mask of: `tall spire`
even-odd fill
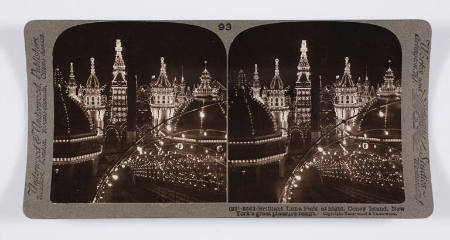
[[[92,56],[90,59],[91,66],[90,69],[90,76],[89,76],[87,81],[86,82],[86,88],[99,88],[100,86],[100,84],[95,72],[95,60]]]
[[[181,69],[182,67],[181,72],[181,84],[185,84],[184,73],[184,67],[182,64]]]
[[[69,79],[67,89],[68,87],[68,95],[72,97],[76,98],[76,94],[77,84],[75,79],[75,75],[74,71],[73,62],[70,62],[70,68]]]
[[[167,75],[166,64],[164,61],[164,57],[161,57],[160,60],[160,73],[157,79],[155,86],[161,88],[169,88],[171,87],[171,83],[170,83]]]
[[[301,55],[300,53],[300,58],[299,63],[297,67],[298,70],[297,75],[297,82],[304,81],[311,81],[309,80],[310,72],[310,66],[308,61],[307,54],[308,49],[307,46],[307,42],[306,40],[302,40],[300,49]],[[306,76],[306,78],[302,78],[302,74]]]
[[[69,77],[68,86],[71,87],[76,87],[77,85],[75,77],[74,68],[73,62],[70,62],[70,70]]]
[[[91,69],[90,67],[91,74],[95,74],[95,58],[91,57],[90,59],[91,65]]]
[[[284,89],[284,85],[282,80],[280,76],[279,67],[279,60],[277,57],[275,60],[275,67],[274,76],[270,84],[270,89],[276,90],[280,90]]]
[[[344,74],[351,74],[350,68],[351,70],[351,64],[349,62],[349,57],[345,57],[345,63]]]
[[[344,73],[342,77],[338,83],[337,85],[340,87],[354,87],[354,83],[352,79],[351,72],[351,65],[349,61],[349,57],[345,57],[345,64]]]
[[[125,64],[122,55],[123,48],[122,47],[121,41],[120,39],[116,39],[115,50],[116,51],[115,60],[113,66],[113,83],[118,84],[122,84],[126,85],[126,80],[125,75],[126,77],[125,67],[126,69]]]
[[[259,79],[258,67],[256,63],[254,66],[253,82],[253,87],[255,88],[259,88],[261,87]]]
[[[275,75],[278,76],[279,76],[279,60],[277,57],[275,60]]]
[[[365,71],[365,81],[368,82],[368,76],[367,63],[366,65],[365,68],[366,66]]]

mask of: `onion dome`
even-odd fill
[[[88,116],[88,114],[82,106],[81,103],[66,95],[62,89],[61,83],[55,81],[54,94],[54,151],[53,155],[55,164],[65,164],[76,163],[91,160],[101,153],[102,148],[98,140],[97,134],[93,129],[92,124]]]
[[[281,131],[276,130],[271,114],[262,103],[253,98],[249,93],[248,89],[233,89],[234,93],[230,94],[229,99],[229,118],[228,122],[229,136],[229,160],[232,167],[237,166],[247,166],[260,165],[278,161],[283,158],[286,153],[286,138],[282,136]]]
[[[91,64],[90,73],[90,74],[87,80],[86,84],[86,88],[99,88],[100,86],[100,84],[95,72],[95,64],[94,62],[95,60],[92,56],[90,59]]]
[[[344,73],[341,79],[338,82],[336,87],[347,88],[355,87],[355,85],[352,79],[351,72],[351,64],[349,63],[349,59],[347,56],[345,59],[345,64]]]
[[[275,73],[273,78],[270,84],[270,89],[273,90],[283,90],[284,88],[284,84],[280,76],[279,67],[279,59],[275,59]]]

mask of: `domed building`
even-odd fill
[[[100,183],[94,202],[119,202],[124,200],[117,197],[122,193],[127,192],[127,199],[144,202],[222,202],[226,200],[226,163],[225,165],[227,135],[226,130],[226,119],[227,113],[226,103],[217,95],[218,89],[211,85],[211,75],[205,66],[200,78],[200,83],[194,91],[194,98],[188,100],[178,107],[172,118],[164,119],[159,125],[155,126],[155,131],[150,132],[141,139],[137,141],[135,149],[130,149],[103,179]]]
[[[262,187],[268,187],[268,185],[260,183],[262,179],[264,181],[271,178],[276,179],[284,174],[284,164],[287,151],[287,137],[282,134],[281,129],[276,129],[273,117],[265,105],[252,96],[252,92],[245,83],[243,72],[241,72],[238,80],[230,92],[228,101],[229,105],[229,117],[228,121],[229,137],[229,144],[228,148],[230,201],[256,201],[268,198],[260,195],[265,191],[260,191]],[[268,181],[271,184],[276,181]]]
[[[54,130],[53,153],[53,166],[51,200],[57,202],[89,201],[92,197],[93,193],[86,189],[80,189],[87,184],[83,184],[96,174],[98,162],[98,157],[102,152],[102,146],[100,143],[100,138],[95,130],[87,112],[82,106],[79,101],[69,96],[61,82],[55,80],[54,93]]]
[[[402,158],[401,131],[401,102],[398,97],[390,98],[374,98],[366,107],[362,108],[356,116],[353,126],[343,124],[343,128],[346,134],[341,138],[331,143],[321,143],[311,148],[311,154],[302,162],[296,166],[292,174],[286,182],[279,200],[281,202],[336,202],[359,203],[400,203],[404,201],[403,167]]]

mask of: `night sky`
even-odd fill
[[[125,61],[128,79],[137,75],[139,84],[148,83],[152,75],[159,76],[160,62],[160,57],[164,57],[167,65],[168,75],[171,82],[175,76],[179,79],[181,75],[181,68],[183,64],[185,80],[191,85],[199,83],[199,78],[204,68],[204,60],[208,61],[207,66],[212,78],[224,84],[226,80],[226,55],[224,45],[215,34],[203,28],[184,24],[141,22],[106,22],[80,25],[67,30],[60,35],[55,44],[53,53],[54,67],[59,67],[65,79],[69,76],[69,62],[73,61],[77,82],[84,85],[90,73],[90,57],[95,57],[96,72],[101,84],[110,84],[112,77],[112,69],[115,53],[115,39],[121,39],[123,49],[122,53]]]
[[[296,80],[297,67],[300,55],[301,40],[307,40],[309,61],[313,80],[320,74],[324,83],[331,83],[335,81],[336,75],[342,75],[345,63],[344,59],[347,55],[350,59],[352,75],[355,81],[359,75],[363,80],[367,64],[369,79],[373,85],[381,82],[388,66],[388,59],[392,60],[391,67],[394,72],[396,80],[401,78],[401,48],[398,40],[393,33],[383,28],[369,24],[334,22],[299,22],[295,23],[285,23],[264,25],[244,31],[234,40],[230,49],[229,58],[230,81],[236,77],[240,67],[247,73],[247,80],[251,80],[255,63],[257,63],[261,81],[268,86],[274,74],[274,58],[280,58],[280,73],[284,83],[293,86]]]

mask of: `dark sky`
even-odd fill
[[[369,78],[373,84],[381,82],[388,65],[388,59],[392,60],[391,65],[397,80],[401,78],[401,49],[399,41],[390,31],[374,25],[355,23],[333,22],[298,22],[296,23],[283,23],[266,25],[250,29],[240,34],[234,41],[230,49],[229,60],[230,80],[237,77],[238,69],[243,68],[247,75],[247,80],[252,79],[254,64],[258,64],[260,79],[268,85],[274,74],[274,58],[280,58],[280,66],[281,76],[285,84],[293,85],[296,79],[297,67],[300,55],[301,40],[307,40],[308,46],[308,57],[311,68],[311,73],[316,76],[322,75],[323,81],[334,82],[336,75],[342,75],[344,68],[344,59],[347,55],[350,59],[352,74],[355,81],[359,75],[364,79],[367,64]]]
[[[69,75],[69,62],[73,61],[78,83],[85,84],[90,72],[90,59],[92,55],[95,59],[97,76],[103,84],[108,83],[112,80],[112,69],[115,53],[115,39],[122,39],[123,53],[129,79],[137,73],[139,85],[144,81],[149,81],[152,75],[158,76],[160,67],[160,57],[164,56],[171,82],[175,76],[180,79],[182,64],[184,68],[185,80],[190,84],[198,83],[200,75],[204,68],[204,59],[208,61],[208,69],[213,78],[223,83],[226,83],[226,60],[225,49],[219,38],[213,33],[208,30],[198,27],[184,24],[141,22],[107,22],[101,23],[86,24],[71,28],[62,33],[57,40],[54,47],[54,66],[61,69],[65,78]]]

